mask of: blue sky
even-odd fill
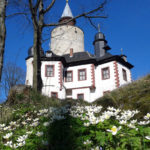
[[[138,78],[150,73],[150,59],[149,61],[150,55],[150,0],[108,0],[108,3],[105,8],[105,14],[109,17],[106,19],[98,19],[94,22],[97,24],[100,23],[102,33],[104,33],[109,46],[112,48],[110,53],[115,54],[121,54],[120,48],[123,48],[123,53],[127,56],[130,63],[134,65],[134,67],[132,70],[132,76],[134,80],[138,79]],[[18,17],[14,17],[7,20],[7,34],[6,43],[5,62],[9,61],[16,62],[16,64],[26,70],[25,58],[27,57],[27,51],[29,47],[33,45],[33,32],[32,25],[27,25],[29,24]],[[84,31],[85,37],[85,50],[89,51],[89,52],[93,53],[94,49],[93,44],[94,36],[97,31],[93,27],[88,24],[88,21],[82,18],[77,20],[77,25]],[[85,4],[85,0],[70,0],[69,2],[73,15],[75,16],[85,11],[87,11],[95,7],[97,3],[102,0],[87,0]],[[51,21],[52,22],[57,22],[61,15],[65,6],[65,0],[57,0],[55,5],[51,12],[47,14],[46,18],[47,22]],[[43,48],[45,51],[49,49],[50,36],[50,32],[53,27],[45,30],[42,38],[47,39],[43,44]]]

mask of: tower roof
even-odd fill
[[[61,18],[68,17],[74,18],[73,17],[73,16],[72,12],[68,3],[68,0],[66,0],[66,6],[65,7],[62,15]]]

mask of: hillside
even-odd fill
[[[112,91],[111,93],[107,94],[103,97],[95,101],[94,104],[101,105],[105,107],[110,106],[110,105],[121,109],[137,109],[144,113],[150,112],[150,75],[147,75],[147,76],[140,79],[131,83],[132,84],[125,85],[116,90]]]
[[[69,99],[62,101],[46,97],[39,94],[28,88],[21,93],[11,93],[6,103],[0,105],[0,150],[14,150],[12,149],[23,150],[97,150],[101,149],[110,150],[131,150],[129,149],[138,150],[149,150],[150,148],[150,98],[150,75],[120,88],[110,93],[99,99],[92,104],[89,104],[83,101]]]

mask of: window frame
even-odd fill
[[[122,73],[124,82],[125,81],[127,81],[127,71],[126,70],[122,68]]]
[[[65,82],[73,82],[73,71],[71,70],[69,70],[65,72]],[[67,81],[67,73],[70,72],[71,72],[71,81]]]
[[[53,65],[45,65],[45,77],[54,77],[55,66]],[[53,67],[53,72],[52,76],[48,76],[47,73],[47,68],[49,67]]]
[[[86,68],[82,69],[78,69],[78,81],[83,81],[87,80],[87,73]],[[83,80],[80,79],[80,71],[84,71],[83,70],[85,71],[85,79]]]
[[[51,92],[51,98],[58,98],[58,92]],[[52,94],[56,94],[56,97],[53,97]]]
[[[81,93],[77,94],[77,99],[80,100],[84,100],[84,93]],[[81,95],[83,96],[83,99],[79,99],[80,94]]]
[[[105,80],[110,79],[110,68],[109,67],[105,67],[101,69],[102,80]],[[108,71],[108,77],[106,78],[104,78],[104,74],[103,73],[106,68]]]

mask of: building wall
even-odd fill
[[[73,48],[73,50],[75,53],[78,52],[83,52],[84,50],[84,35],[83,31],[79,28],[75,26],[67,25],[62,25],[64,26],[59,26],[53,29],[51,33],[51,42],[50,47],[51,45],[51,49],[56,55],[60,55],[69,54],[70,52],[70,48]]]
[[[72,71],[73,73],[73,81],[71,82],[65,82],[65,77],[64,80],[64,85],[66,89],[70,89],[81,88],[90,87],[92,85],[91,82],[91,64],[87,64],[89,65],[84,65],[76,66],[65,68],[65,71]],[[85,69],[86,71],[86,80],[80,81],[78,79],[78,70],[79,70],[81,69]]]
[[[131,76],[131,72],[130,69],[129,69],[123,65],[119,63],[117,63],[118,65],[119,78],[120,82],[120,86],[131,82],[132,80]],[[124,69],[126,72],[127,77],[127,81],[124,80],[123,77],[122,69]]]
[[[95,90],[93,89],[91,90],[90,97],[90,102],[92,102],[102,96],[103,96],[104,92],[113,91],[111,90],[115,89],[114,73],[114,71],[113,62],[108,62],[110,63],[104,63],[106,64],[99,65],[95,67],[95,88],[96,86]],[[103,80],[102,77],[102,70],[103,68],[107,68],[108,66],[109,70],[110,78],[108,79]]]
[[[33,85],[33,57],[32,57],[28,59],[27,58],[26,63],[27,68],[26,75],[26,79],[25,84],[31,86]]]
[[[108,92],[113,90],[121,86],[130,82],[131,82],[131,74],[130,69],[129,69],[123,65],[115,61],[110,62],[96,66],[93,64],[75,66],[64,68],[63,64],[59,61],[42,61],[41,70],[41,75],[43,83],[42,94],[46,95],[51,97],[51,92],[56,92],[58,96],[59,99],[63,99],[68,98],[77,99],[78,94],[84,94],[84,100],[90,102],[92,102],[100,97],[104,95],[105,92]],[[33,80],[33,66],[32,61],[33,63],[33,58],[31,58],[26,61],[27,67],[26,81],[26,85],[31,85],[31,87],[33,83],[32,78]],[[45,72],[46,68],[45,66],[48,65],[53,65],[54,67],[54,76],[52,77],[46,77]],[[78,72],[81,68],[86,70],[86,80],[80,81],[78,79],[79,77]],[[72,71],[73,73],[73,81],[71,82],[66,82],[65,79],[65,71]],[[104,80],[102,77],[102,69],[104,68],[109,68],[109,78]],[[124,80],[123,77],[122,69],[126,70],[127,77],[127,81]],[[66,89],[67,90],[72,91],[71,95],[67,95]]]
[[[61,62],[59,61],[44,61],[43,63],[42,61],[41,70],[41,75],[43,83],[42,93],[45,95],[50,96],[51,98],[51,93],[53,92],[57,92],[58,94],[58,98],[63,99],[65,99],[65,90],[62,86],[62,82],[63,78],[62,80],[63,72],[63,66]],[[54,67],[54,76],[52,77],[46,77],[45,75],[46,65],[53,65]]]

